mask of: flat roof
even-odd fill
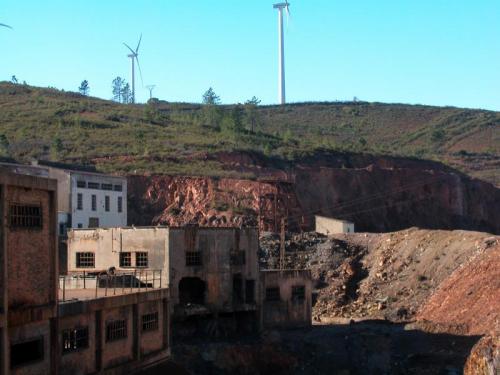
[[[86,228],[76,228],[68,229],[68,231],[76,231],[74,232],[83,231],[110,230],[112,229],[133,230],[159,229],[184,229],[192,227],[196,227],[197,229],[208,230],[223,230],[246,229],[257,229],[257,226],[233,227],[210,227],[190,225],[180,226],[173,226],[160,225],[156,226],[134,226],[112,227]]]

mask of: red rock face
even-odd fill
[[[307,160],[283,171],[259,164],[263,161],[240,157],[234,160],[224,155],[230,169],[253,173],[261,177],[256,180],[171,176],[129,176],[129,224],[142,225],[198,223],[203,226],[222,226],[259,225],[260,229],[275,231],[279,229],[282,217],[287,218],[287,228],[291,230],[313,229],[315,213],[355,221],[357,231],[391,231],[415,226],[432,229],[466,229],[500,233],[500,189],[479,180],[473,180],[438,163],[400,159],[365,157],[338,158]]]

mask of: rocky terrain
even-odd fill
[[[336,318],[358,318],[383,319],[395,322],[413,320],[430,321],[443,325],[448,325],[457,332],[469,334],[486,334],[488,330],[498,326],[500,306],[500,268],[498,263],[500,259],[500,237],[480,232],[430,230],[413,229],[383,234],[365,233],[347,234],[328,237],[313,233],[307,233],[291,236],[286,240],[287,268],[311,268],[317,295],[313,311],[314,319],[319,322],[326,322]],[[264,267],[274,267],[279,253],[279,239],[277,235],[268,234],[261,238],[261,262]]]
[[[208,226],[222,226],[259,225],[261,230],[279,231],[280,218],[287,217],[287,229],[291,231],[313,230],[314,214],[320,214],[354,221],[358,231],[384,232],[398,230],[414,226],[430,229],[464,229],[500,233],[500,221],[497,216],[500,211],[500,189],[479,180],[474,180],[438,163],[392,158],[379,158],[358,155],[330,154],[304,161],[288,169],[286,173],[266,164],[265,160],[255,159],[251,154],[219,155],[229,169],[246,173],[251,171],[260,173],[256,180],[223,178],[167,176],[129,176],[129,222],[136,225],[197,223]]]

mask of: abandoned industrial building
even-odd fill
[[[110,269],[118,271],[132,270],[137,275],[143,275],[149,272],[156,273],[170,289],[175,321],[195,316],[237,314],[254,320],[257,326],[278,326],[309,325],[311,321],[311,274],[306,271],[259,270],[258,254],[259,238],[257,228],[208,228],[191,225],[183,227],[163,227],[78,229],[68,232],[68,275],[76,272],[103,273]],[[272,301],[269,297],[267,287],[281,289]]]
[[[170,354],[170,342],[168,290],[155,280],[147,284],[131,275],[116,275],[133,287],[120,289],[104,287],[95,278],[83,279],[83,286],[64,282],[68,276],[58,277],[56,222],[57,214],[57,181],[45,178],[12,174],[0,167],[0,239],[0,265],[2,269],[0,280],[0,374],[84,374],[105,371],[109,373],[121,373],[139,368],[168,358]],[[93,279],[94,283],[92,289],[86,287],[86,280],[91,286]]]
[[[68,256],[63,270],[59,270],[58,237],[58,190],[59,180],[47,178],[48,174],[37,166],[25,166],[23,171],[0,167],[0,239],[0,264],[2,271],[0,278],[0,374],[86,374],[101,373],[120,374],[137,370],[168,360],[171,354],[171,337],[177,328],[180,336],[194,334],[189,325],[210,322],[237,322],[231,330],[241,333],[243,328],[254,334],[261,329],[306,326],[311,325],[311,276],[308,270],[259,270],[259,234],[257,228],[214,228],[191,225],[180,227],[148,227],[76,228],[68,231]],[[83,174],[69,174],[77,183]]]

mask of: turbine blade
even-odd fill
[[[132,53],[133,54],[135,55],[135,53],[133,49],[125,43],[123,43]]]
[[[142,33],[141,33],[139,41],[137,47],[135,51],[135,55],[136,54],[138,53],[138,50],[140,46],[142,38]]]
[[[139,70],[141,82],[141,86],[144,87],[143,80],[143,78],[141,69],[139,61],[137,54],[135,56],[137,63],[137,65]]]
[[[0,26],[6,27],[7,28],[12,29],[12,27],[6,24],[0,23]]]

